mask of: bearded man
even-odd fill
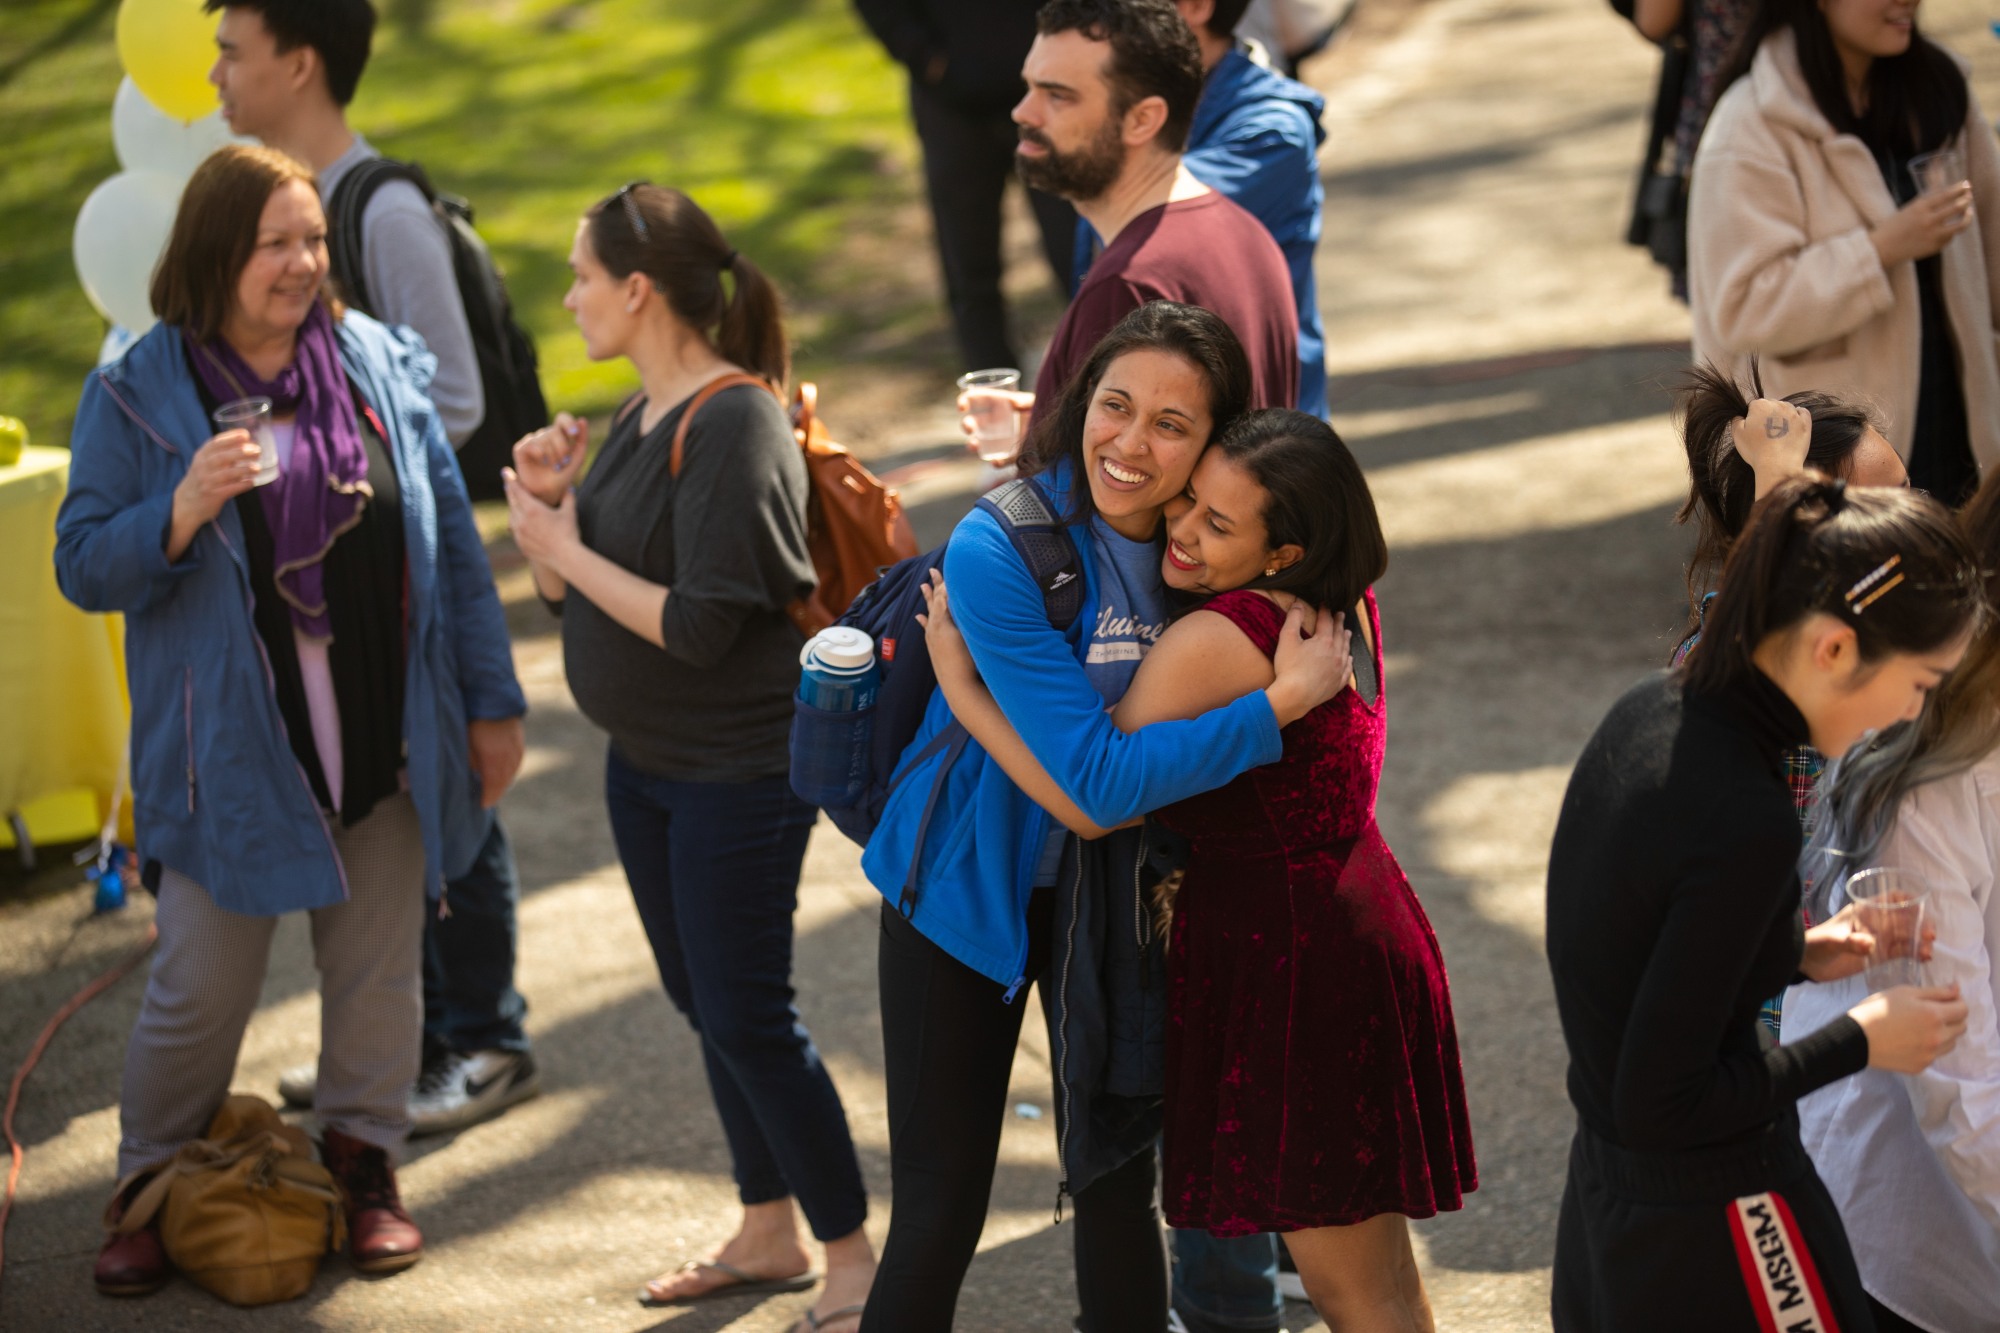
[[[1252,408],[1294,406],[1300,373],[1296,308],[1285,256],[1254,216],[1198,180],[1180,159],[1204,86],[1204,64],[1194,35],[1171,0],[1049,0],[1037,14],[1037,36],[1022,70],[1027,91],[1012,113],[1019,135],[1016,170],[1028,186],[1069,199],[1105,242],[1054,334],[1032,396],[1021,395],[1021,408],[1052,402],[1101,338],[1129,312],[1150,300],[1163,299],[1206,307],[1226,320],[1245,347],[1253,374]]]

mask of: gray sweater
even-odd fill
[[[450,246],[440,222],[420,190],[407,180],[392,180],[381,186],[368,202],[362,218],[362,262],[375,316],[387,325],[408,325],[420,335],[439,362],[429,392],[450,442],[462,445],[485,416],[483,390],[461,295],[455,277]],[[382,155],[358,133],[348,151],[318,174],[321,199],[331,199],[342,177],[356,164]]]
[[[804,459],[777,400],[760,388],[739,386],[721,391],[703,407],[689,429],[680,478],[670,476],[668,451],[686,404],[677,405],[643,436],[637,407],[615,425],[577,493],[579,531],[588,548],[669,591],[662,617],[663,650],[623,627],[573,588],[560,606],[567,681],[581,711],[608,734],[621,757],[644,772],[671,780],[734,782],[786,773],[789,734],[802,638],[783,608],[816,585],[807,543],[808,481]]]

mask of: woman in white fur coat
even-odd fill
[[[1877,407],[1917,486],[1956,506],[1971,496],[1981,471],[2000,461],[2000,324],[2000,150],[1956,59],[1916,31],[1916,0],[1762,0],[1694,158],[1689,209],[1689,273],[1695,359],[1730,368],[1745,382],[1751,357],[1759,358],[1768,396],[1818,388]],[[1958,150],[1957,167],[1920,194],[1910,160],[1943,147]]]

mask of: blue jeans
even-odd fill
[[[1173,1305],[1191,1333],[1236,1333],[1240,1330],[1268,1331],[1280,1329],[1284,1302],[1277,1288],[1278,1260],[1276,1237],[1270,1233],[1221,1239],[1204,1230],[1174,1229],[1170,1234],[1173,1257]]]
[[[816,811],[793,795],[785,775],[738,783],[682,782],[646,775],[620,758],[614,747],[607,759],[606,797],[614,839],[667,995],[699,1035],[711,1092],[730,1150],[740,1200],[745,1206],[795,1197],[817,1239],[828,1242],[851,1234],[866,1220],[867,1198],[839,1096],[797,1011],[790,977],[798,880]]]
[[[530,1047],[523,1025],[527,1004],[513,983],[518,940],[518,877],[509,841],[496,813],[488,836],[467,874],[447,884],[446,905],[449,915],[440,920],[435,910],[425,912],[423,965],[424,1043],[426,1064],[450,1052],[466,1053],[495,1049],[525,1053]]]

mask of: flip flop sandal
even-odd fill
[[[780,1294],[806,1290],[819,1283],[820,1275],[812,1270],[788,1277],[772,1278],[760,1277],[729,1264],[717,1261],[689,1261],[676,1271],[681,1273],[710,1270],[720,1273],[732,1280],[695,1293],[671,1298],[656,1298],[647,1290],[642,1289],[640,1303],[648,1307],[682,1305],[723,1296]]]
[[[809,1333],[818,1333],[828,1325],[838,1320],[860,1316],[864,1313],[865,1304],[853,1304],[835,1309],[821,1316],[809,1310],[802,1316]]]

